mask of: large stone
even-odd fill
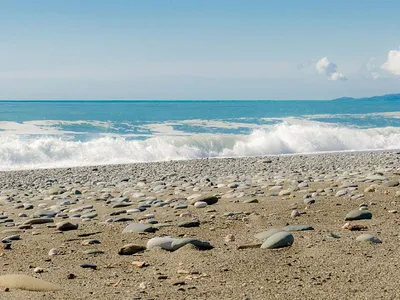
[[[142,232],[155,232],[157,229],[150,225],[138,223],[132,223],[130,224],[124,228],[123,233],[127,233]]]
[[[63,221],[56,224],[56,229],[60,231],[65,231],[74,230],[78,229],[78,224],[73,224],[67,221]]]
[[[368,219],[372,219],[372,213],[368,211],[356,210],[355,210],[348,213],[345,218],[346,221],[359,220]]]
[[[292,245],[294,241],[294,237],[291,233],[282,231],[283,232],[278,232],[274,234],[264,241],[264,242],[261,246],[261,248],[266,249],[275,249],[280,248],[287,247]]]

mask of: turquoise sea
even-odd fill
[[[102,101],[0,101],[0,170],[7,170],[109,164],[202,158],[309,153],[332,151],[355,151],[393,149],[400,149],[400,100],[375,99],[373,100],[298,101]]]

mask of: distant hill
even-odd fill
[[[354,100],[359,101],[371,101],[378,100],[387,101],[400,100],[400,94],[385,94],[387,95],[369,97],[361,98],[343,97],[332,100],[335,101],[350,101]]]

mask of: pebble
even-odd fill
[[[194,203],[194,207],[199,208],[204,208],[208,206],[207,202],[202,201],[198,201]]]
[[[121,255],[130,255],[135,254],[139,252],[146,250],[146,247],[140,245],[134,244],[126,244],[119,249],[118,254]]]
[[[229,235],[225,236],[224,241],[228,243],[231,242],[235,241],[235,236],[232,234],[227,234]]]
[[[58,254],[58,250],[55,248],[53,248],[49,250],[48,255],[50,256],[54,256]]]
[[[296,217],[301,216],[301,212],[297,210],[293,210],[291,213],[291,217],[293,218]]]
[[[83,268],[91,268],[89,269],[97,270],[97,265],[88,263],[83,263],[85,264],[80,264],[80,267]]]
[[[34,268],[33,272],[36,273],[43,273],[44,271],[44,269],[39,267],[35,267],[37,268]]]

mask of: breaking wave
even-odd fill
[[[400,127],[370,128],[366,129],[329,125],[323,125],[311,122],[306,124],[291,124],[283,123],[262,129],[255,129],[248,135],[194,134],[189,136],[154,136],[144,140],[132,140],[119,136],[112,136],[99,137],[86,141],[69,140],[65,137],[45,136],[0,135],[0,170],[32,169],[112,164],[190,159],[212,157],[258,156],[265,155],[293,154],[338,151],[387,150],[400,148]]]

